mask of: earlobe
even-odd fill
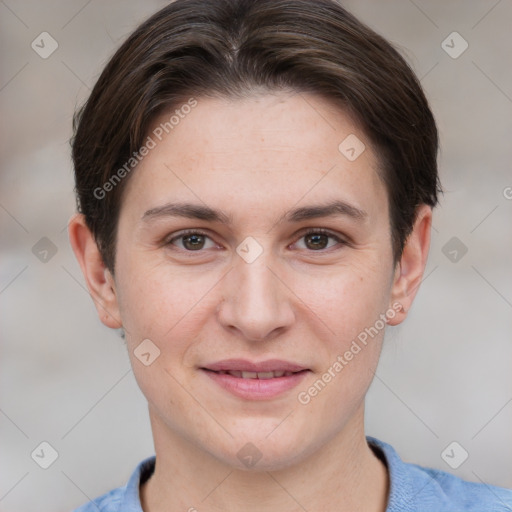
[[[402,322],[406,317],[421,283],[427,260],[430,244],[432,213],[431,207],[427,205],[420,205],[417,210],[415,222],[412,231],[407,239],[399,262],[397,263],[393,280],[391,299],[391,304],[400,303],[401,309],[397,315],[393,318],[388,320],[388,325],[396,325]]]
[[[107,326],[114,329],[120,328],[122,324],[120,317],[114,279],[105,264],[92,234],[88,227],[82,214],[75,214],[71,219],[68,226],[68,231],[70,242],[83,274],[90,294],[96,307],[100,320]]]

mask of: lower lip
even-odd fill
[[[262,400],[274,398],[295,387],[302,381],[309,372],[309,370],[293,373],[292,375],[272,378],[268,379],[247,379],[235,377],[229,374],[225,374],[203,369],[201,369],[205,374],[220,386],[238,397],[248,400]]]

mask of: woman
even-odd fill
[[[428,255],[432,214],[440,189],[436,162],[438,142],[436,124],[416,76],[390,44],[344,10],[335,0],[176,0],[141,25],[120,48],[105,69],[76,120],[73,153],[79,211],[69,225],[70,240],[103,324],[124,330],[134,373],[148,403],[156,455],[140,463],[125,487],[116,489],[78,510],[85,511],[271,510],[376,511],[508,510],[512,505],[512,491],[463,481],[447,473],[403,463],[390,445],[364,434],[364,400],[378,362],[386,325],[397,325],[404,321],[420,284]]]

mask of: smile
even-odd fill
[[[285,371],[256,372],[231,370],[229,371],[222,371],[216,372],[222,374],[228,374],[232,376],[237,378],[248,379],[259,379],[263,380],[281,377],[287,377],[297,372]]]
[[[244,400],[269,400],[274,398],[286,396],[286,393],[298,386],[310,371],[309,369],[300,369],[296,371],[289,369],[258,371],[224,369],[214,370],[210,368],[200,368],[200,371],[215,383],[216,387],[224,392]]]

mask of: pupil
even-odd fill
[[[327,245],[327,235],[323,234],[309,234],[311,235],[306,235],[308,245],[311,242],[312,244],[313,249],[322,249],[326,247]]]
[[[184,237],[184,243],[185,247],[195,249],[201,248],[204,242],[204,237],[201,235],[189,235]]]

